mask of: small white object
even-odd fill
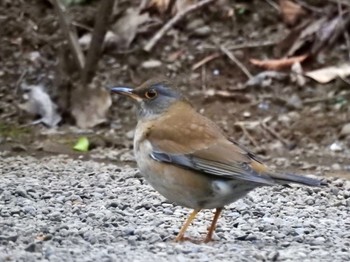
[[[247,111],[245,111],[244,113],[243,111],[243,115],[246,119],[247,118],[251,117],[251,113]]]
[[[22,96],[28,101],[25,103],[20,105],[20,108],[31,114],[35,115],[39,115],[41,118],[33,122],[33,124],[42,123],[50,127],[55,127],[61,121],[61,117],[57,111],[57,106],[51,99],[44,89],[44,87],[40,85],[22,85],[21,89],[28,92]]]
[[[340,143],[339,142],[335,142],[330,145],[330,150],[334,152],[339,152],[343,150],[343,149]]]
[[[213,75],[216,76],[220,75],[220,71],[218,69],[214,69],[213,71]]]
[[[162,65],[161,61],[157,60],[149,60],[144,62],[143,62],[141,66],[146,69],[158,68],[159,67]]]

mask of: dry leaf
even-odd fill
[[[168,9],[169,8],[170,0],[150,0],[146,6],[146,8],[156,8],[159,12],[160,14],[164,14]]]
[[[130,45],[134,39],[138,31],[139,26],[149,20],[149,14],[147,13],[140,14],[140,10],[137,8],[128,8],[125,13],[117,22],[117,23],[112,26],[112,30],[116,37],[115,42],[123,49],[127,49]]]
[[[312,71],[305,73],[305,75],[322,84],[327,83],[337,78],[338,77],[344,78],[350,75],[350,64],[342,64],[344,65],[328,67]]]
[[[195,0],[176,0],[172,10],[172,14],[175,15],[177,13],[182,11],[186,9],[190,6],[194,4],[197,1]]]
[[[57,111],[57,106],[51,99],[48,93],[45,91],[43,86],[37,85],[24,85],[20,86],[25,93],[24,97],[27,101],[23,104],[19,104],[19,108],[25,111],[30,114],[35,115],[39,115],[41,118],[33,122],[33,124],[43,123],[45,125],[49,127],[56,127],[61,120],[61,117]]]
[[[174,52],[172,52],[172,53],[168,55],[167,61],[169,62],[173,62],[177,60],[182,56],[184,55],[185,51],[182,49],[179,50]]]
[[[302,16],[306,15],[306,13],[304,9],[299,5],[289,0],[280,0],[279,3],[281,10],[284,22],[289,25],[295,25],[299,18]]]
[[[106,121],[106,117],[108,110],[112,103],[111,98],[109,92],[105,89],[97,86],[93,86],[93,82],[90,86],[77,88],[72,97],[72,108],[71,113],[75,119],[77,126],[84,129],[93,127]]]
[[[252,64],[265,69],[272,70],[280,70],[290,68],[293,64],[298,62],[300,63],[304,61],[308,56],[309,55],[300,55],[302,56],[298,56],[286,58],[277,59],[265,60],[250,59],[250,61]]]

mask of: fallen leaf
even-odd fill
[[[89,149],[89,141],[87,137],[80,137],[77,142],[74,146],[73,149],[77,151],[83,152],[87,152]]]
[[[105,89],[101,87],[101,83],[94,83],[94,82],[86,87],[77,86],[73,92],[71,100],[72,104],[71,114],[75,118],[77,126],[84,129],[93,127],[106,121],[106,117],[108,110],[112,103],[111,98],[109,92]]]
[[[167,60],[169,62],[173,62],[177,60],[182,56],[184,55],[185,51],[182,49],[179,50],[169,54]]]
[[[195,0],[176,0],[172,10],[172,14],[174,15],[179,12],[181,12],[187,8],[192,5],[197,1]]]
[[[329,82],[337,78],[337,77],[344,78],[350,75],[350,64],[343,64],[339,66],[333,66],[320,69],[312,71],[305,73],[305,76],[309,77],[318,82],[324,84]]]
[[[291,26],[296,24],[297,21],[298,23],[299,18],[307,14],[306,13],[305,11],[300,5],[289,0],[279,0],[279,4],[281,9],[283,19],[286,24]]]
[[[315,21],[311,18],[304,22],[300,25],[291,31],[289,35],[280,43],[276,51],[287,56],[293,56],[297,54],[303,53],[307,53],[311,56],[315,56],[322,50],[328,47],[332,46],[337,39],[342,36],[345,30],[349,28],[350,22],[350,13],[348,12],[340,16],[340,15],[333,16],[329,15],[325,15]]]
[[[150,19],[149,14],[147,13],[140,14],[140,10],[137,8],[128,8],[125,12],[124,16],[123,16],[112,26],[112,30],[116,37],[115,41],[121,49],[127,49],[130,45],[134,39],[137,34],[138,30],[138,27],[142,24],[146,22]]]
[[[150,0],[146,6],[146,8],[153,8],[157,9],[160,14],[163,14],[168,10],[170,2],[172,2],[169,0]]]
[[[62,119],[60,115],[57,111],[57,106],[51,99],[48,93],[45,91],[43,86],[39,85],[27,85],[25,84],[20,87],[25,92],[24,95],[25,103],[19,105],[19,108],[23,110],[32,115],[39,115],[40,117],[39,119],[34,121],[33,124],[43,123],[45,125],[49,127],[53,127],[57,126]]]
[[[252,64],[265,69],[272,70],[280,70],[290,68],[293,64],[298,62],[300,63],[304,61],[308,56],[309,55],[300,55],[302,56],[297,56],[286,58],[276,59],[264,60],[250,59],[250,61]]]

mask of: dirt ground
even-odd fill
[[[283,22],[279,13],[266,1],[224,2],[220,5],[211,5],[185,18],[168,34],[163,37],[151,53],[145,53],[141,48],[157,29],[152,28],[138,33],[128,50],[106,49],[98,65],[96,81],[102,85],[119,84],[137,85],[152,77],[166,76],[174,80],[198,109],[221,126],[228,135],[277,165],[311,171],[334,171],[347,174],[350,169],[349,149],[350,143],[349,134],[341,134],[342,127],[350,122],[349,98],[346,92],[347,85],[340,81],[334,81],[325,85],[309,80],[301,87],[289,79],[273,80],[264,85],[248,87],[243,84],[248,80],[239,68],[223,54],[193,71],[192,66],[203,59],[218,52],[216,42],[230,46],[255,44],[254,48],[239,48],[233,53],[248,69],[253,76],[262,71],[249,63],[250,58],[270,58],[274,56],[277,44],[265,45],[266,42],[279,43],[291,30]],[[28,125],[33,119],[19,109],[19,104],[23,102],[20,85],[24,83],[44,85],[54,100],[58,97],[59,74],[57,65],[64,41],[53,7],[48,1],[3,1],[0,10],[0,19],[6,26],[2,28],[0,48],[0,148],[18,154],[42,155],[64,153],[74,156],[81,155],[71,149],[77,137],[86,134],[92,142],[92,151],[82,155],[88,159],[96,152],[106,152],[112,149],[129,150],[131,146],[132,131],[136,122],[134,106],[122,98],[113,97],[114,103],[110,111],[108,122],[87,131],[76,129],[70,117],[65,117],[57,129]],[[346,61],[348,51],[344,39],[340,38],[334,46],[325,50],[315,59],[303,64],[304,70],[342,63]],[[76,24],[92,28],[96,3],[70,7],[69,11]],[[155,59],[162,64],[158,68],[148,68],[143,62]],[[229,7],[236,11],[235,17],[223,15]],[[83,26],[78,26],[78,35],[84,34]],[[279,161],[280,156],[287,157],[285,161]],[[138,1],[134,1],[128,5],[138,5]],[[118,155],[113,161],[122,161]],[[327,8],[321,5],[317,8]]]

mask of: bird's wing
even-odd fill
[[[148,133],[147,138],[152,145],[152,149],[151,157],[156,160],[167,163],[171,163],[184,168],[189,169],[209,175],[215,176],[226,179],[237,179],[266,185],[294,183],[304,184],[314,186],[321,185],[318,180],[293,174],[277,173],[272,172],[250,152],[236,143],[229,140],[215,124],[203,116],[187,108],[181,115],[183,117],[172,117],[170,113],[166,119],[159,119],[157,126]]]
[[[171,113],[166,117],[154,123],[155,127],[147,134],[147,140],[151,143],[153,150],[151,154],[152,158],[158,161],[174,164],[184,168],[223,178],[244,180],[264,184],[273,184],[277,183],[267,173],[267,167],[261,163],[248,151],[236,144],[228,140],[219,128],[210,120],[188,108],[188,109],[182,112],[181,117],[172,117]],[[181,112],[181,108],[177,111],[177,115]]]

